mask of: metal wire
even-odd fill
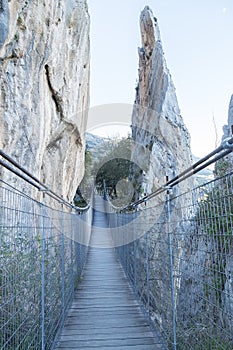
[[[7,154],[1,150],[0,151],[0,156],[5,159],[7,163],[0,160],[0,165],[8,170],[13,174],[19,179],[22,179],[33,187],[40,191],[46,192],[47,195],[56,201],[58,201],[63,204],[69,208],[74,209],[81,212],[85,211],[89,209],[89,208],[88,204],[85,208],[80,208],[76,207],[65,200],[59,195],[56,193],[43,183],[37,178],[18,163]]]
[[[176,350],[228,350],[233,349],[233,172],[185,192],[175,190],[160,194],[159,204],[151,201],[149,205],[141,204],[136,211],[123,212],[114,210],[108,202],[109,222],[117,248],[119,258],[137,296],[144,306],[146,312],[154,326],[161,334],[168,349]],[[136,234],[134,240],[128,237],[144,229],[144,233],[140,237]]]
[[[0,180],[0,350],[48,350],[53,348],[55,340],[61,329],[69,306],[73,298],[74,292],[79,283],[86,258],[90,236],[91,218],[91,210],[81,212],[73,211],[61,201],[56,201],[55,209],[48,206],[34,198],[21,192],[14,186]],[[25,183],[22,187],[32,186],[21,180]]]

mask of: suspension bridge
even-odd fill
[[[2,151],[0,165],[9,176],[1,180],[0,257],[0,350],[96,349],[107,350],[144,350],[233,349],[233,194],[233,175],[231,171],[203,184],[189,187],[192,176],[211,164],[221,161],[227,162],[232,149],[233,139],[228,139],[214,151],[174,178],[169,180],[154,192],[123,208],[114,208],[106,190],[104,198],[96,194],[87,208],[77,208],[67,202]]]
[[[111,238],[108,228],[103,199],[100,197],[95,197],[94,202],[93,226],[89,251],[86,264],[83,275],[83,279],[76,293],[74,301],[70,309],[56,349],[68,349],[72,348],[83,349],[121,349],[123,350],[131,348],[139,350],[148,349],[164,349],[162,341],[159,337],[155,337],[148,322],[140,308],[140,306],[136,299],[113,249],[114,243]]]

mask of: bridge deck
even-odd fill
[[[91,243],[83,279],[76,293],[75,298],[69,312],[59,340],[57,344],[56,350],[68,349],[109,350],[165,350],[160,338],[155,336],[143,314],[120,265],[116,257],[114,250],[111,246],[111,241],[103,209],[103,201],[100,197],[96,197]]]

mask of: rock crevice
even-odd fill
[[[48,84],[49,89],[51,93],[52,99],[54,101],[56,108],[57,113],[59,114],[61,119],[65,118],[64,117],[64,114],[62,106],[62,98],[59,94],[53,87],[51,82],[49,66],[46,63],[45,68],[46,76]]]

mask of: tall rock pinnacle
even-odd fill
[[[142,42],[142,47],[138,49],[139,55],[139,72],[138,85],[136,89],[136,96],[132,118],[132,132],[135,145],[133,155],[133,160],[141,165],[145,171],[145,175],[142,186],[146,193],[150,193],[152,190],[165,181],[165,175],[171,177],[177,174],[190,165],[191,160],[190,139],[189,134],[183,122],[178,104],[174,85],[166,63],[163,51],[158,23],[148,5],[141,13],[140,22]]]

